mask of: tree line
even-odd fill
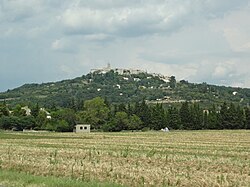
[[[225,103],[218,107],[214,106],[205,110],[200,107],[198,103],[190,103],[186,102],[182,103],[181,107],[177,108],[173,106],[166,108],[162,104],[148,105],[145,100],[131,104],[132,103],[111,104],[105,99],[96,96],[96,98],[84,101],[81,107],[76,107],[72,105],[70,108],[58,108],[55,106],[47,111],[43,109],[42,111],[38,104],[29,106],[30,110],[30,114],[20,105],[11,108],[4,102],[0,104],[0,129],[11,130],[21,130],[25,129],[44,130],[63,132],[73,131],[74,126],[78,123],[84,123],[91,124],[91,128],[95,130],[106,131],[139,130],[159,130],[167,127],[170,129],[190,130],[211,129],[250,129],[250,110],[248,107],[242,108],[231,103],[231,104]]]

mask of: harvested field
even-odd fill
[[[11,170],[26,172],[35,175],[63,177],[67,177],[83,181],[95,181],[116,183],[126,186],[217,186],[250,186],[250,131],[240,130],[235,131],[173,131],[169,133],[159,132],[137,132],[103,133],[77,134],[71,133],[22,133],[0,132],[0,167],[4,170]]]

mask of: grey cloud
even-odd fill
[[[41,10],[41,7],[43,7],[42,2],[43,1],[27,0],[15,0],[11,1],[7,0],[2,0],[0,3],[0,8],[2,12],[2,22],[19,22],[24,20],[30,18],[36,14],[39,14]]]
[[[201,1],[195,0],[179,1],[181,0],[173,1],[143,1],[131,2],[119,0],[120,1],[112,1],[110,0],[104,3],[96,0],[89,4],[85,1],[81,1],[77,4],[82,6],[72,6],[64,12],[61,18],[62,24],[65,26],[66,34],[96,34],[101,33],[112,34],[118,36],[141,36],[146,34],[169,33],[176,32],[185,25],[192,24],[194,17],[214,18],[223,15],[227,12],[238,8],[247,4],[248,1],[244,0],[237,2],[233,0],[225,0],[219,1],[211,0]]]
[[[51,81],[74,77],[88,72],[90,68],[105,66],[108,61],[115,67],[131,67],[174,75],[187,78],[191,81],[201,81],[219,83],[227,77],[219,75],[220,69],[215,64],[219,62],[223,64],[229,60],[239,64],[230,69],[226,70],[231,76],[226,80],[228,85],[234,82],[242,82],[242,78],[250,80],[247,73],[249,58],[249,33],[247,29],[249,25],[247,21],[238,24],[239,20],[249,17],[249,11],[245,10],[246,17],[242,11],[249,1],[245,0],[237,1],[231,0],[114,0],[1,0],[0,4],[0,82],[0,91],[8,87],[18,86],[22,83],[33,82]],[[239,29],[237,36],[224,33],[224,28],[235,28]],[[246,82],[242,84],[250,87],[250,82]],[[202,63],[207,60],[212,65]],[[231,13],[236,12],[242,16],[235,15]],[[217,77],[214,73],[217,67]],[[15,67],[21,66],[20,71]],[[245,50],[236,50],[241,48]]]
[[[225,60],[217,60],[219,59],[215,60],[209,61],[211,60],[200,62],[202,63],[197,64],[196,68],[196,72],[195,74],[188,77],[189,80],[195,82],[207,82],[211,84],[215,84],[231,86],[243,86],[243,85],[247,86],[245,83],[248,78],[248,74],[245,68],[246,68],[248,64],[246,61],[242,61],[238,59]],[[240,67],[242,68],[237,68]]]
[[[203,11],[205,11],[206,15],[206,16],[214,18],[215,17],[220,16],[224,16],[225,14],[226,13],[230,11],[239,9],[241,7],[247,6],[249,2],[249,0],[243,0],[239,1],[231,0],[222,0],[218,1],[210,0],[204,0],[206,1],[201,1],[203,4]]]
[[[56,0],[52,1],[46,0],[42,1],[36,0],[23,0],[13,1],[3,0],[0,4],[2,12],[2,21],[9,21],[20,22],[27,19],[31,19],[33,24],[40,20],[39,15],[40,14],[44,15],[49,14],[51,18],[47,17],[43,21],[54,19],[57,17],[59,22],[54,22],[62,31],[62,33],[72,35],[94,35],[101,34],[112,35],[118,37],[136,37],[150,34],[169,33],[174,33],[186,25],[192,24],[194,17],[205,17],[222,15],[226,12],[237,8],[246,4],[248,1],[244,0],[237,2],[233,0],[223,0],[219,1],[213,0],[207,0],[203,1],[195,0],[188,0],[184,1],[178,0],[174,1],[162,0],[133,0],[129,1],[125,0],[108,0],[104,1],[100,0],[76,0],[70,1],[62,0],[60,1]]]
[[[117,8],[132,7],[138,6],[143,4],[143,1],[141,0],[128,0],[130,1],[122,0],[104,0],[106,1],[100,0],[87,0],[83,1],[80,1],[76,4],[79,6],[93,8],[104,9]],[[144,3],[147,3],[151,1],[149,1],[144,1]]]
[[[179,24],[179,22],[175,22],[176,16],[171,17],[171,13],[168,15],[167,11],[160,9],[162,9],[161,5],[153,5],[151,6],[145,6],[134,8],[127,8],[111,10],[105,10],[85,8],[73,8],[66,10],[62,16],[62,23],[65,25],[66,33],[73,34],[94,34],[101,33],[112,34],[118,36],[138,36],[151,33],[156,33],[161,32],[172,29],[169,27],[175,27],[175,24]]]

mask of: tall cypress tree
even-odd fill
[[[200,108],[199,104],[195,103],[190,107],[190,111],[191,119],[190,117],[191,121],[191,124],[190,129],[202,129],[203,127],[203,114],[201,109]]]
[[[192,127],[192,118],[191,113],[190,111],[188,102],[184,102],[186,103],[183,103],[180,109],[180,114],[181,124],[181,128],[184,129],[191,129]]]
[[[229,119],[228,106],[226,102],[225,101],[221,107],[220,112],[218,118],[219,116],[219,129],[228,129],[230,125],[229,123]]]
[[[145,100],[142,100],[142,102],[138,104],[136,102],[135,109],[135,114],[142,120],[143,124],[142,123],[143,127],[150,127],[151,121],[151,112],[148,105],[146,104]]]
[[[165,110],[163,108],[162,104],[158,104],[158,102],[156,105],[151,107],[150,109],[151,113],[151,119],[150,128],[152,129],[159,130],[166,127],[167,125],[167,120]]]
[[[168,127],[171,129],[180,129],[181,127],[181,121],[178,109],[174,107],[172,107],[168,109],[167,122],[168,120]]]
[[[235,105],[232,103],[231,103],[227,110],[227,120],[226,118],[227,122],[226,120],[227,124],[226,129],[236,129],[237,127],[237,115]]]
[[[147,128],[148,126],[149,128],[151,121],[151,113],[149,107],[146,103],[144,99],[141,103],[140,107],[141,111],[141,119]]]
[[[209,115],[208,111],[204,111],[203,114],[203,121],[202,128],[204,129],[208,129],[208,115]]]
[[[219,122],[219,114],[218,112],[220,111],[217,111],[215,105],[213,105],[213,107],[209,110],[207,122],[207,129],[219,129],[221,128]]]
[[[36,118],[39,114],[40,108],[38,103],[36,103],[36,105],[31,108],[31,115],[35,117]]]
[[[238,105],[236,109],[236,122],[235,120],[236,124],[236,128],[239,129],[244,129],[245,128],[244,123],[245,119],[244,116],[244,112],[242,108]]]
[[[250,109],[248,108],[246,108],[245,111],[245,116],[246,120],[245,123],[245,127],[246,129],[250,129]]]

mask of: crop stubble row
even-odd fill
[[[87,181],[89,180],[110,181],[130,186],[208,186],[250,186],[250,131],[178,131],[169,133],[154,132],[114,133],[98,133],[84,134],[61,133],[33,134],[9,133],[7,137],[0,140],[0,163],[2,168],[7,169],[13,169],[28,172],[37,175],[44,175],[65,176]],[[25,138],[17,138],[21,135],[25,135]]]

